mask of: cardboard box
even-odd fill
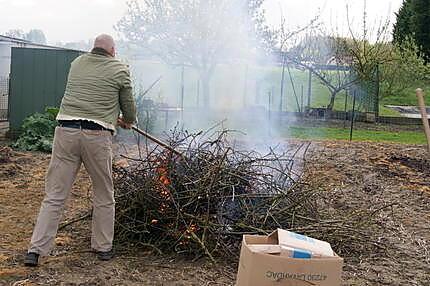
[[[330,286],[340,286],[343,263],[343,259],[332,252],[332,257],[316,257],[294,258],[294,252],[295,248],[280,245],[280,242],[284,243],[295,237],[290,234],[282,230],[278,230],[268,236],[250,235],[244,235],[241,250],[236,286],[307,286],[311,285]],[[316,240],[310,240],[306,243],[323,246],[324,251],[327,251],[326,244]],[[307,237],[296,236],[302,240]]]

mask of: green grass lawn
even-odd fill
[[[367,130],[353,130],[353,141],[389,142],[407,144],[426,144],[426,139],[424,132],[402,131],[395,132]],[[340,128],[309,127],[308,127],[290,127],[285,132],[285,136],[301,139],[326,140],[349,140],[350,132],[348,128],[344,129]]]

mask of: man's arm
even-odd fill
[[[125,77],[123,83],[123,84],[119,92],[119,97],[120,107],[123,117],[122,115],[122,120],[123,122],[128,124],[132,124],[136,122],[136,104],[133,96],[131,84],[130,74],[128,70],[128,68],[125,73]]]

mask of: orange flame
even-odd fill
[[[159,181],[165,186],[169,186],[171,183],[170,179],[168,177],[168,170],[166,164],[162,162],[160,162],[160,164],[157,168],[157,172],[159,175]]]

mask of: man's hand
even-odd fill
[[[124,129],[131,129],[133,124],[132,123],[128,123],[124,122],[123,118],[118,118],[117,122],[120,127]]]

